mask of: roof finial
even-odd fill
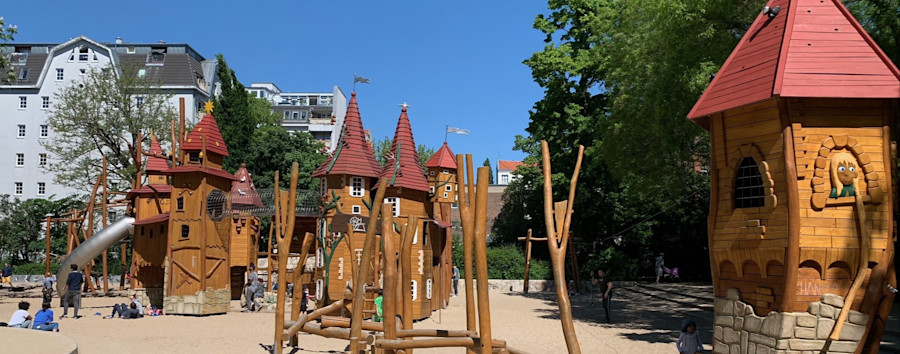
[[[402,107],[402,111],[405,112],[406,112],[408,108],[411,105],[408,105],[405,101],[403,104],[399,104],[400,107]]]
[[[213,105],[212,101],[207,101],[205,104],[205,108],[206,114],[211,114],[211,113],[213,109]]]

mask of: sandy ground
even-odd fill
[[[61,334],[75,340],[81,354],[102,353],[265,353],[273,341],[274,317],[273,313],[239,313],[239,303],[232,301],[232,311],[225,315],[203,317],[171,316],[153,317],[131,320],[101,318],[110,313],[113,304],[123,302],[125,298],[83,298],[82,319],[60,319]],[[692,310],[621,288],[614,297],[612,323],[606,325],[599,301],[590,302],[590,296],[585,295],[572,299],[578,338],[584,353],[674,353],[679,326],[684,315]],[[523,294],[491,290],[491,309],[494,337],[505,340],[512,347],[532,353],[566,353],[553,293]],[[465,329],[464,296],[452,297],[450,307],[416,324],[415,328]],[[297,348],[285,348],[285,353],[340,353],[347,345],[346,341],[302,334]],[[7,321],[21,299],[6,297],[0,293],[0,321]],[[12,331],[0,331],[0,350],[3,342],[17,340]],[[415,350],[430,353],[464,353],[461,348],[449,349]],[[709,325],[700,320],[704,342],[709,343]],[[40,308],[40,298],[28,298],[32,313]],[[35,343],[33,352],[42,353],[41,343]],[[61,315],[62,309],[53,307],[57,317]]]

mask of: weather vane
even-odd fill
[[[370,84],[370,80],[371,79],[360,76],[359,76],[356,74],[354,74],[353,89],[354,93],[355,91],[356,83]]]

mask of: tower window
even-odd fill
[[[365,185],[364,181],[362,177],[351,177],[351,183],[350,195],[353,197],[363,197],[365,194]]]
[[[181,228],[181,237],[184,238],[189,238],[190,234],[190,229],[188,225],[182,225]]]
[[[762,207],[765,203],[765,197],[762,177],[756,161],[750,157],[744,157],[739,165],[735,182],[734,203],[734,208],[743,208]]]
[[[183,211],[184,209],[184,198],[182,197],[178,197],[176,203],[176,210],[179,211]]]

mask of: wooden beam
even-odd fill
[[[315,310],[309,314],[302,314],[297,321],[293,323],[286,329],[284,323],[282,322],[280,327],[277,328],[277,334],[280,340],[287,340],[292,336],[296,335],[299,330],[308,322],[320,318],[325,314],[330,313],[344,307],[345,302],[343,298],[333,303]],[[347,339],[349,339],[348,335]]]
[[[438,338],[418,339],[396,340],[376,340],[374,344],[376,348],[391,349],[408,349],[458,347],[465,347],[469,348],[486,346],[489,347],[506,348],[506,342],[502,340],[494,340],[486,345],[482,345],[482,340],[477,337],[456,337],[452,338]]]
[[[458,171],[459,197],[459,209],[460,219],[463,230],[464,285],[466,305],[466,329],[470,331],[476,331],[476,318],[473,270],[472,261],[472,250],[474,239],[474,220],[475,188],[471,154],[461,155],[461,154],[456,155],[457,161],[457,166],[463,171]],[[467,353],[474,353],[473,349],[467,349]],[[465,165],[462,163],[465,157]]]
[[[531,247],[532,235],[532,229],[529,228],[527,232],[527,236],[523,238],[519,237],[520,241],[525,241],[526,248],[525,255],[525,260],[523,280],[523,292],[528,294],[529,287],[530,269],[531,253],[532,245]]]
[[[306,256],[313,243],[315,237],[312,233],[306,232],[304,235],[301,250],[301,258],[293,274],[293,279],[294,289],[292,298],[291,317],[291,321],[297,321],[300,314],[300,301],[306,301],[306,299],[301,299],[304,292],[300,281],[306,262]],[[297,337],[293,335],[290,339],[291,344],[296,344]]]
[[[475,207],[474,241],[475,269],[478,281],[476,285],[477,289],[477,295],[479,327],[479,335],[481,339],[477,344],[481,353],[490,353],[492,349],[491,324],[490,312],[486,238],[487,232],[486,228],[488,195],[488,183],[490,176],[490,167],[479,167],[478,172],[478,177]]]
[[[411,261],[412,253],[412,243],[418,224],[418,216],[409,216],[407,224],[403,231],[401,239],[401,252],[400,256],[401,270],[401,281],[402,317],[403,329],[413,329],[412,289],[412,265]]]
[[[359,270],[353,280],[355,284],[353,288],[354,296],[354,305],[351,310],[352,325],[350,331],[350,352],[356,354],[364,354],[366,348],[360,347],[361,331],[361,324],[363,320],[363,312],[365,303],[366,287],[367,281],[370,273],[374,271],[372,268],[372,259],[374,258],[376,243],[376,232],[381,208],[374,207],[375,201],[383,201],[388,182],[387,178],[381,180],[373,200],[373,206],[370,211],[361,257],[359,264]]]
[[[389,301],[383,301],[383,326],[384,338],[391,340],[397,339],[397,325],[396,320],[397,308],[394,299],[398,296],[397,279],[397,252],[394,241],[395,237],[394,233],[392,205],[385,203],[381,205],[382,209],[382,233],[384,276],[383,282],[384,286],[383,291],[383,298]],[[387,354],[393,354],[393,350],[389,350]]]

